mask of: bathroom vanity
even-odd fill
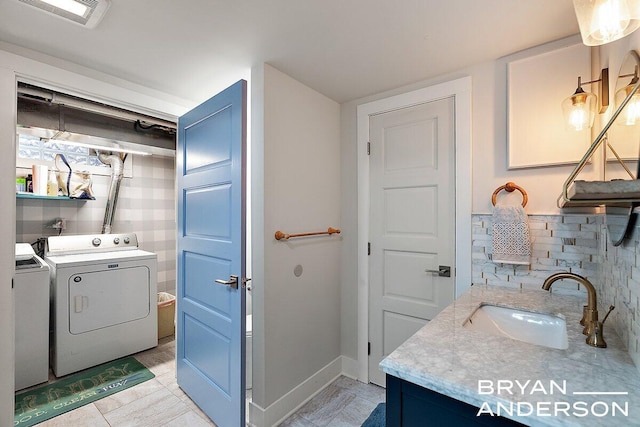
[[[522,290],[482,285],[472,287],[379,364],[387,376],[387,426],[501,425],[594,426],[640,425],[640,373],[629,356],[620,338],[609,324],[605,324],[604,333],[608,348],[599,348],[587,346],[580,322],[587,295],[566,295],[539,290]],[[502,334],[471,327],[468,320],[480,306],[509,307],[525,314],[529,312],[558,319],[566,326],[566,337],[552,348],[545,345],[556,341],[556,330],[542,330],[550,338],[541,345],[513,339]],[[530,339],[525,336],[516,331],[519,339]],[[525,330],[529,327],[524,325],[517,329]]]

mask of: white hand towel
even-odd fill
[[[493,211],[493,254],[492,259],[494,263],[500,263],[526,265],[530,265],[531,249],[530,234],[528,222],[528,218],[522,206],[494,206]]]

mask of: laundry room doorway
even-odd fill
[[[144,156],[130,153],[128,162],[133,158],[133,166],[124,172],[136,175],[135,179],[125,176],[114,224],[115,231],[122,231],[124,226],[130,227],[125,231],[136,231],[136,227],[140,227],[141,247],[150,244],[153,252],[168,254],[173,250],[173,257],[163,259],[158,281],[166,286],[157,290],[177,294],[175,284],[169,284],[175,276],[175,243],[176,239],[175,216],[175,159],[171,156]],[[33,236],[43,237],[60,233],[64,235],[99,233],[105,210],[104,203],[108,185],[108,171],[106,175],[94,174],[94,187],[99,193],[96,201],[53,200],[43,198],[39,200],[23,198],[17,202],[12,184],[8,218],[15,218],[11,225],[12,232],[6,236],[15,236],[17,230],[22,240],[33,243]],[[6,75],[0,72],[0,77],[12,76],[11,81],[0,88],[9,90],[8,97],[12,101],[7,113],[13,122],[11,126],[11,140],[15,140],[15,148],[19,149],[19,138],[15,137],[16,121],[16,81],[45,86],[59,91],[73,86],[75,81],[82,81],[70,73],[64,72],[48,74],[47,83],[34,77],[27,79],[11,72]],[[136,105],[145,105],[145,98],[120,88],[106,92],[81,84],[73,92],[73,96],[84,98],[86,93],[93,93],[85,97],[88,101],[109,103],[114,99],[123,99],[123,105],[110,104],[120,108],[125,105],[138,111]],[[152,114],[157,111],[176,111],[159,103],[147,108],[139,107],[143,114]],[[51,215],[65,219],[65,228],[61,230],[50,227],[55,224]],[[5,156],[12,161],[7,170],[12,176],[16,170],[15,155]],[[34,76],[45,75],[35,66],[30,69]],[[162,116],[165,120],[177,119],[168,112]],[[5,394],[13,399],[14,390],[2,390]],[[12,414],[11,408],[2,406],[3,413]],[[247,239],[242,244],[243,251],[248,245],[249,236],[242,236]],[[170,229],[161,228],[158,224],[170,224]],[[163,352],[175,344],[159,348]],[[245,403],[243,387],[242,407],[244,412]],[[153,363],[154,356],[149,356],[148,362]],[[16,241],[15,237],[10,239],[12,246]],[[175,352],[171,363],[176,364]],[[244,330],[240,334],[245,341]],[[160,182],[163,188],[155,187]],[[8,267],[7,271],[13,271],[13,267]],[[11,303],[11,297],[4,300]],[[164,184],[171,185],[164,189]],[[162,343],[171,340],[166,338]]]

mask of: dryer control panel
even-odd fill
[[[120,234],[75,235],[65,236],[52,236],[47,238],[47,245],[46,256],[68,255],[75,254],[97,252],[110,252],[122,250],[138,249],[138,241],[135,233],[122,233]]]

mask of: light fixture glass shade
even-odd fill
[[[620,114],[616,122],[621,125],[628,126],[634,126],[640,124],[640,93],[637,91],[627,104]],[[616,106],[620,106],[624,100],[633,89],[635,82],[633,82],[617,91],[615,95],[615,100]]]
[[[592,127],[595,118],[596,104],[597,97],[593,93],[585,92],[580,87],[574,94],[563,101],[562,107],[567,130],[576,131],[580,131],[588,129]]]
[[[596,46],[608,43],[619,39],[631,33],[640,27],[640,2],[636,0],[573,0],[574,7],[582,38],[584,44],[588,46]]]

